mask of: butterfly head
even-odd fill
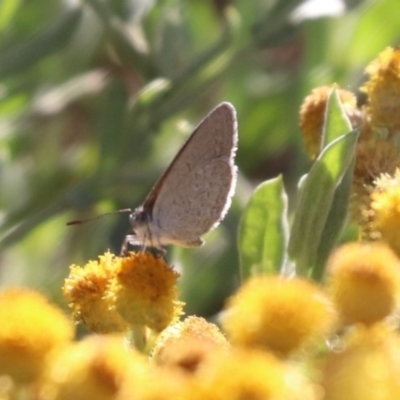
[[[135,209],[129,216],[129,220],[131,227],[131,235],[138,241],[145,237],[148,231],[148,226],[150,221],[150,217],[148,213],[144,210],[142,206]]]

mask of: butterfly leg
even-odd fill
[[[153,242],[151,234],[149,230],[148,231],[148,236],[147,236],[143,246],[143,252],[147,252],[157,257],[161,257],[165,259],[166,251],[162,246],[157,236],[156,239],[157,244]],[[146,243],[150,244],[146,246]]]
[[[129,255],[129,251],[128,249],[129,243],[133,240],[134,236],[132,235],[126,235],[122,244],[120,254],[123,258],[124,257]]]
[[[156,246],[152,241],[145,237],[142,244],[139,244],[136,239],[135,235],[126,235],[123,242],[121,249],[120,256],[125,257],[129,255],[129,245],[132,245],[136,251],[143,253],[147,252],[157,257],[165,257],[166,251],[159,242]]]

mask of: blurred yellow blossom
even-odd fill
[[[328,261],[327,270],[327,278],[328,286],[338,311],[341,317],[345,323],[362,323],[369,324],[377,322],[389,315],[394,309],[399,297],[400,281],[400,263],[393,251],[383,243],[375,242],[373,243],[350,243],[342,246],[333,253]]]
[[[377,324],[372,327],[358,326],[344,339],[344,349],[338,352],[332,352],[328,354],[321,370],[323,388],[325,393],[324,400],[392,400],[400,398],[400,343],[398,334],[392,331],[388,327]]]
[[[115,398],[114,400],[192,400],[193,392],[194,387],[192,378],[191,380],[189,375],[183,374],[176,370],[158,367],[154,365],[152,365],[145,381],[138,385],[130,380],[125,380],[120,392]]]
[[[49,353],[57,347],[66,345],[73,338],[74,332],[73,322],[66,317],[59,309],[52,305],[39,293],[25,288],[9,288],[0,292],[0,319],[1,323],[0,334],[0,374],[10,375],[18,383],[29,383],[39,378]]]
[[[113,400],[127,379],[132,386],[145,385],[149,366],[145,357],[138,353],[129,349],[121,336],[92,335],[80,342],[72,344],[63,350],[54,354],[48,367],[42,387],[40,400],[86,400],[90,399],[103,400]]]
[[[229,354],[222,357],[218,355],[202,365],[196,375],[195,387],[192,392],[190,400],[201,400],[205,399],[214,400],[271,400],[314,400],[314,386],[296,369],[282,362],[271,354],[251,349],[233,349]]]
[[[287,279],[277,276],[263,276],[259,275],[245,282],[239,290],[229,301],[226,308],[226,314],[222,322],[234,345],[241,345],[268,349],[285,355],[297,349],[310,339],[322,337],[329,332],[334,320],[334,313],[330,303],[321,288],[307,280],[299,278]]]
[[[230,345],[218,327],[202,318],[194,316],[189,316],[184,321],[175,323],[164,330],[160,335],[152,351],[152,360],[160,365],[169,366],[176,366],[186,371],[191,372],[195,371],[205,358],[218,352],[225,353],[230,349]]]

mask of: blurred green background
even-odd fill
[[[264,180],[283,173],[292,208],[298,179],[310,167],[304,153],[298,128],[298,110],[303,99],[314,87],[335,82],[344,88],[356,91],[364,78],[362,69],[386,47],[396,45],[399,39],[398,0],[357,1],[243,0],[75,0],[0,0],[0,285],[27,285],[38,289],[63,305],[60,288],[71,264],[83,264],[109,249],[118,254],[124,236],[129,228],[128,215],[114,215],[75,227],[67,227],[65,222],[123,208],[139,206],[152,186],[202,117],[221,101],[230,101],[237,108],[239,127],[239,147],[237,155],[239,178],[233,205],[223,223],[205,237],[206,246],[196,249],[168,248],[168,260],[183,274],[180,282],[183,301],[187,302],[186,313],[209,317],[215,314],[240,281],[236,243],[236,233],[241,212],[254,187]]]

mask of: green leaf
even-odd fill
[[[141,24],[135,23],[129,23],[114,14],[113,9],[110,2],[105,2],[101,0],[86,0],[85,5],[90,6],[97,16],[102,21],[107,32],[107,38],[110,42],[111,47],[118,56],[119,61],[124,65],[133,69],[139,70],[148,78],[153,77],[157,72],[154,67],[149,58],[149,45],[142,29]]]
[[[242,216],[239,227],[238,240],[238,244],[240,257],[241,273],[243,280],[253,275],[263,273],[275,273],[279,271],[283,264],[287,245],[287,197],[283,185],[282,178],[279,177],[263,183],[256,188]]]
[[[4,32],[5,28],[9,27],[11,23],[21,4],[21,0],[2,0],[2,2],[0,2],[0,32]]]
[[[336,188],[329,214],[327,218],[318,249],[315,264],[312,273],[312,277],[318,281],[323,277],[326,261],[332,249],[336,243],[343,228],[346,222],[348,207],[352,184],[354,164],[354,159],[343,178]],[[327,106],[325,123],[324,125],[322,142],[324,147],[336,139],[341,132],[351,130],[351,124],[341,104],[337,91],[333,90],[329,97]],[[341,113],[335,108],[335,104],[340,106]]]
[[[346,221],[348,209],[348,205],[352,186],[353,178],[354,160],[353,160],[342,180],[338,186],[335,192],[332,204],[321,238],[319,248],[318,246],[316,261],[312,273],[313,278],[318,281],[323,277],[326,261],[339,236],[342,231]]]
[[[358,129],[348,133],[348,122],[336,93],[334,90],[329,99],[325,125],[323,142],[328,143],[312,167],[299,190],[298,203],[291,232],[289,244],[289,254],[292,261],[296,262],[297,273],[301,275],[311,274],[318,257],[318,249],[325,235],[332,236],[329,242],[332,246],[333,237],[336,237],[343,220],[343,206],[339,198],[335,202],[336,190],[352,161],[354,156],[354,150],[358,136]],[[331,223],[332,218],[338,217],[339,213],[336,207],[340,210],[341,217],[340,221],[336,221],[337,227],[330,233],[330,227],[326,227],[327,222]],[[328,251],[326,245],[321,245],[321,256]],[[332,205],[335,206],[331,214]],[[340,190],[346,190],[345,186]]]
[[[322,139],[322,150],[330,143],[334,140],[338,138],[345,133],[351,131],[352,127],[350,122],[345,112],[340,100],[337,90],[333,89],[329,96],[326,108],[325,123],[324,123]]]
[[[0,52],[0,78],[16,73],[29,68],[42,59],[51,54],[63,48],[75,32],[81,18],[82,10],[80,7],[73,7],[50,26],[33,36],[33,37],[13,48]]]

